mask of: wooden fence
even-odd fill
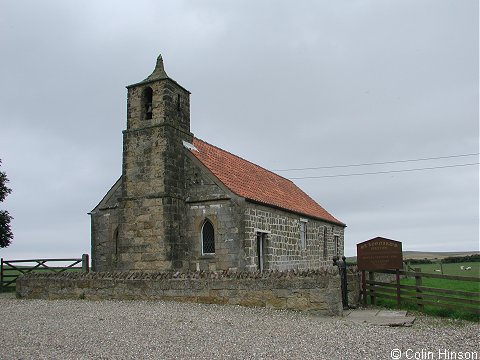
[[[394,300],[399,307],[402,302],[416,303],[421,311],[425,305],[463,311],[480,314],[480,293],[449,289],[427,287],[422,285],[422,278],[432,278],[461,281],[475,282],[480,283],[480,277],[467,277],[404,271],[402,270],[377,270],[375,271],[368,271],[368,280],[365,271],[362,272],[362,294],[363,304],[367,305],[367,298],[370,297],[370,303],[375,305],[378,298]],[[400,283],[400,277],[408,277],[415,278],[415,285],[404,285]],[[386,278],[389,274],[391,279],[376,279],[375,274],[383,274],[379,276]]]
[[[1,257],[0,278],[0,292],[14,288],[16,280],[19,276],[32,272],[44,271],[58,273],[66,271],[73,270],[85,272],[89,272],[89,254],[83,254],[81,258],[53,259],[39,259],[17,260],[6,260]],[[68,263],[63,266],[51,266],[50,263]]]

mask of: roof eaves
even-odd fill
[[[276,205],[249,198],[245,198],[246,201],[252,203],[280,210],[289,212],[295,214],[307,217],[308,218],[320,220],[329,223],[337,225],[344,227],[348,227],[345,223],[338,221],[334,221],[330,219],[322,218],[324,217],[315,216],[311,214],[290,209]]]

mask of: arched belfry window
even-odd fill
[[[152,119],[153,109],[153,92],[152,88],[148,87],[146,87],[143,92],[142,97],[142,102],[144,117],[144,119]]]
[[[202,254],[214,254],[215,252],[215,243],[214,228],[211,222],[207,220],[203,223],[202,230]]]

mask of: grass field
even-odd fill
[[[422,277],[422,286],[431,288],[453,290],[479,294],[476,299],[480,299],[480,282],[432,278]],[[469,312],[456,309],[452,309],[444,308],[439,306],[425,305],[421,311],[430,315],[471,320],[472,321],[480,321],[480,315]],[[480,269],[480,263],[475,262],[469,263],[455,263],[443,264],[443,274],[446,275],[472,277],[479,277]],[[422,273],[442,274],[436,270],[441,270],[440,264],[414,264],[412,268],[420,268]],[[378,298],[377,305],[384,306],[391,308],[397,307],[394,300]],[[404,309],[418,311],[419,309],[415,303],[406,302],[402,302],[401,307]],[[413,278],[405,278],[401,280],[401,284],[415,286],[417,281]],[[450,294],[449,297],[468,299],[473,299],[470,297]],[[451,304],[456,305],[455,301],[437,300],[438,303]],[[460,269],[461,265],[465,268],[469,266],[473,269],[468,271]],[[429,295],[429,292],[424,293]]]
[[[452,280],[446,279],[426,278],[422,278],[422,286],[441,289],[455,290],[469,292],[474,292],[479,293],[480,298],[480,282],[468,281]],[[402,279],[401,282],[402,285],[415,285],[415,279],[411,278],[406,279]]]
[[[480,262],[465,262],[463,263],[450,263],[442,264],[438,263],[432,264],[413,264],[409,266],[412,268],[420,268],[421,272],[428,273],[435,273],[442,274],[442,272],[437,270],[443,270],[443,275],[465,276],[468,277],[480,277]],[[471,267],[471,270],[461,270],[461,266],[465,267],[463,268]]]
[[[447,257],[460,257],[474,255],[480,253],[477,249],[477,251],[457,252],[433,252],[411,251],[403,251],[403,258],[406,262],[409,259],[426,259],[434,261],[438,261]],[[347,257],[347,262],[352,263],[356,263],[358,257],[354,256]]]

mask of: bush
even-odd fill
[[[454,263],[473,262],[480,262],[480,254],[473,254],[473,255],[454,257],[447,257],[442,260],[443,263]]]
[[[428,259],[408,259],[404,261],[412,265],[419,264],[430,264],[435,263]]]

